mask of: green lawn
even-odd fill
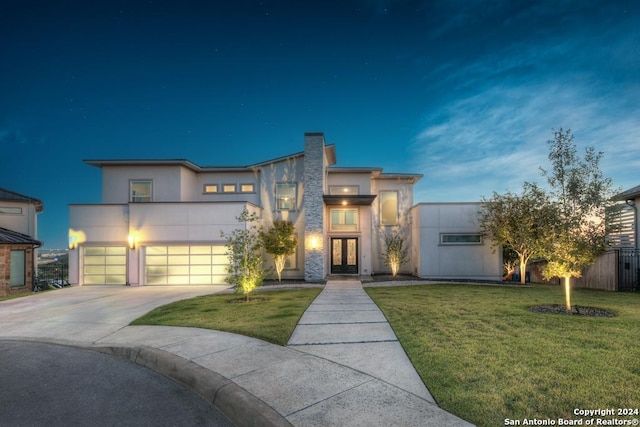
[[[272,291],[253,294],[263,300],[246,302],[237,302],[238,298],[243,298],[236,294],[211,295],[175,302],[155,309],[131,323],[133,325],[161,325],[195,327],[220,330],[250,336],[285,346],[298,321],[306,309],[322,289],[315,288],[311,289]]]
[[[444,284],[437,285],[365,289],[384,313],[417,370],[441,407],[479,426],[505,425],[505,419],[582,418],[572,415],[574,409],[623,408],[638,408],[640,404],[640,293],[616,293],[588,290],[574,290],[572,304],[601,307],[616,312],[618,317],[602,318],[533,313],[527,309],[536,304],[563,304],[563,295],[559,287],[501,287]]]

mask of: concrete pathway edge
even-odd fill
[[[187,387],[212,404],[221,412],[235,425],[241,427],[260,426],[289,427],[293,425],[270,406],[229,379],[194,362],[160,349],[146,346],[123,346],[101,345],[58,339],[46,339],[26,337],[2,337],[0,340],[9,341],[37,342],[79,348],[99,352],[130,361],[137,364],[148,368]]]

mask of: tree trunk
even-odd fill
[[[526,282],[526,272],[527,258],[523,255],[519,255],[520,263],[520,284],[524,285]]]
[[[565,304],[566,308],[565,306],[567,312],[571,312],[571,295],[570,280],[571,276],[565,276],[564,278]]]

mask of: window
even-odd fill
[[[297,205],[296,200],[296,193],[297,183],[276,183],[276,206],[277,210],[295,210]]]
[[[482,237],[480,233],[467,233],[469,234],[461,233],[442,233],[440,241],[441,244],[449,245],[453,245],[460,244],[458,245],[471,244],[482,244]]]
[[[358,195],[359,193],[359,187],[355,185],[337,185],[335,186],[330,186],[329,189],[329,194],[332,195]]]
[[[330,212],[331,221],[330,228],[331,231],[358,231],[358,209],[331,209]]]
[[[240,188],[242,193],[251,193],[255,192],[255,189],[254,184],[241,184]]]
[[[223,184],[222,189],[223,192],[226,193],[235,193],[236,191],[236,185],[234,184]]]
[[[398,225],[398,193],[395,191],[381,191],[380,194],[380,217],[381,225]]]
[[[148,202],[152,202],[152,181],[148,180],[143,181],[130,181],[130,201],[135,203]]]
[[[22,207],[4,207],[0,206],[0,214],[14,214],[19,215],[23,214]]]
[[[219,191],[219,185],[217,184],[205,184],[204,187],[204,192],[207,193],[218,193]]]
[[[26,282],[25,277],[25,250],[10,250],[10,287],[21,287],[25,286]]]

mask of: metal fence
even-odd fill
[[[38,265],[37,270],[37,280],[42,281],[46,281],[47,283],[54,284],[63,285],[68,284],[68,266],[64,265],[49,265],[45,264],[43,265]]]
[[[636,291],[640,290],[640,250],[630,249],[619,249],[618,260],[618,291]]]

